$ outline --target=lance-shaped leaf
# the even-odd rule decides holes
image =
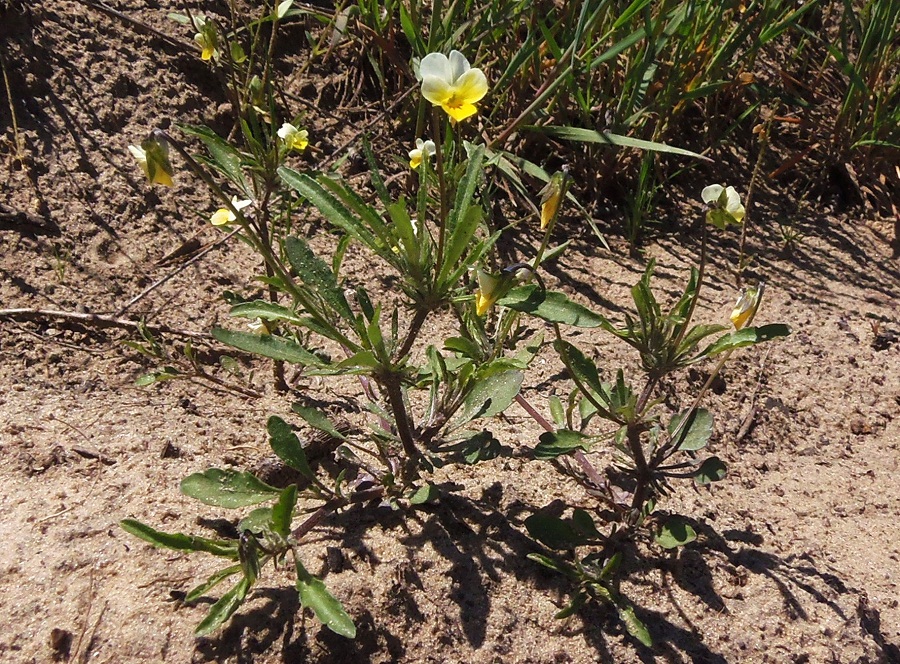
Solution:
[[[211,165],[233,182],[243,192],[251,191],[245,178],[241,166],[241,154],[226,141],[220,137],[211,129],[205,126],[197,126],[179,125],[180,129],[187,134],[196,136],[203,142],[210,154],[210,159],[201,159]]]
[[[302,607],[311,609],[322,623],[332,631],[351,640],[356,637],[356,628],[351,618],[343,608],[341,604],[328,590],[323,582],[309,573],[299,559],[295,559],[297,578],[296,586]]]
[[[279,499],[272,508],[272,525],[275,532],[286,538],[290,534],[293,516],[293,511],[297,501],[298,493],[297,486],[292,484],[283,491],[279,497]]]
[[[301,281],[309,290],[317,295],[344,319],[353,322],[354,316],[331,268],[314,253],[305,240],[298,237],[291,236],[285,239],[285,250],[291,266],[296,272]]]
[[[615,603],[619,617],[625,625],[628,632],[632,636],[645,646],[649,647],[653,647],[653,641],[647,628],[643,622],[638,618],[632,606],[620,598],[618,598]]]
[[[230,590],[221,597],[210,609],[207,615],[194,631],[197,636],[206,636],[214,631],[230,618],[245,599],[252,583],[248,578],[244,577]]]
[[[262,335],[228,330],[221,328],[214,328],[212,332],[214,338],[223,343],[241,350],[277,360],[282,360],[294,364],[319,367],[324,364],[322,360],[294,341],[287,338],[270,335]]]
[[[602,316],[579,304],[572,301],[562,293],[554,291],[545,291],[535,284],[531,284],[511,289],[506,295],[499,300],[498,304],[523,313],[527,313],[550,322],[566,324],[578,327],[591,328],[603,326],[606,321]]]
[[[194,588],[186,594],[184,602],[188,603],[192,603],[196,601],[224,580],[236,574],[240,573],[242,568],[240,564],[236,564],[221,570],[211,575],[206,581]]]
[[[285,167],[281,167],[277,171],[286,184],[294,189],[310,202],[329,222],[346,232],[350,236],[368,246],[374,248],[378,247],[378,241],[366,224],[330,192],[314,179],[309,176]]]
[[[291,309],[285,306],[263,300],[256,300],[254,301],[241,303],[232,307],[230,311],[230,316],[254,319],[255,318],[261,318],[265,320],[280,321],[288,322],[293,324],[300,325],[304,324],[304,318],[298,315]]]
[[[565,126],[545,126],[537,127],[527,126],[523,129],[530,129],[541,132],[553,137],[573,141],[623,147],[635,148],[648,151],[668,153],[684,156],[688,156],[711,162],[710,158],[695,152],[661,143],[589,129]]]
[[[791,332],[790,328],[783,324],[771,324],[759,327],[748,327],[723,336],[702,352],[702,356],[711,357],[726,351],[752,345],[773,339],[788,336]]]
[[[183,479],[180,486],[182,493],[206,504],[229,508],[243,507],[260,503],[273,498],[282,491],[266,484],[250,473],[229,471],[212,468],[200,473],[195,473]]]
[[[214,555],[233,559],[237,559],[237,542],[225,540],[214,540],[177,533],[169,533],[158,531],[136,520],[130,519],[120,520],[120,525],[125,531],[158,547],[182,551],[206,552]]]
[[[292,411],[301,417],[312,427],[329,435],[334,438],[342,440],[346,440],[346,436],[335,426],[327,416],[317,409],[303,406],[295,402],[291,407]]]

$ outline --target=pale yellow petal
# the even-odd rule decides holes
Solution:
[[[485,74],[479,69],[470,69],[461,76],[454,84],[454,96],[463,100],[467,103],[473,104],[477,102],[485,96],[488,90],[488,84]]]
[[[236,219],[229,209],[225,208],[219,208],[212,216],[210,220],[211,224],[215,226],[221,226],[226,225]]]
[[[446,80],[431,76],[423,78],[422,90],[423,97],[434,105],[444,105],[453,95],[454,90]]]

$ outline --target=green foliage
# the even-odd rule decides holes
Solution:
[[[569,242],[551,245],[562,203],[576,202],[577,185],[621,174],[635,194],[628,204],[628,235],[634,244],[677,160],[710,160],[699,152],[748,119],[759,103],[733,82],[767,44],[791,30],[807,13],[780,0],[755,3],[742,18],[734,6],[686,2],[565,3],[549,15],[538,3],[498,1],[487,3],[360,2],[335,10],[332,45],[353,37],[351,16],[369,28],[375,48],[365,48],[366,60],[387,94],[393,81],[408,85],[403,38],[417,63],[430,54],[466,47],[475,64],[488,53],[495,69],[489,104],[478,99],[481,127],[445,115],[421,95],[411,119],[424,156],[402,188],[367,138],[360,143],[369,173],[368,186],[308,168],[293,157],[308,141],[281,88],[274,54],[279,25],[307,11],[287,1],[228,31],[204,17],[185,17],[212,63],[224,72],[235,123],[227,139],[205,126],[180,126],[181,135],[199,144],[203,154],[192,155],[173,137],[156,132],[147,144],[161,165],[169,145],[224,206],[213,216],[259,257],[258,292],[227,294],[235,327],[250,324],[253,330],[215,328],[212,337],[228,346],[274,362],[275,387],[283,392],[313,379],[353,404],[350,426],[331,419],[312,393],[291,409],[313,433],[308,445],[288,421],[273,414],[265,426],[272,452],[298,476],[285,488],[271,486],[248,472],[212,468],[184,478],[181,492],[208,505],[230,509],[253,508],[237,522],[237,537],[220,540],[157,531],[133,519],[121,522],[126,531],[159,547],[214,554],[228,563],[187,594],[195,602],[227,580],[232,584],[210,608],[196,633],[210,635],[238,611],[267,567],[292,556],[299,602],[333,632],[351,639],[357,634],[353,619],[301,559],[306,537],[323,519],[348,506],[388,505],[401,512],[441,501],[434,469],[453,477],[455,464],[475,464],[512,453],[487,427],[516,402],[545,427],[532,453],[581,483],[598,504],[571,510],[542,509],[523,520],[527,534],[558,557],[533,552],[530,559],[569,578],[571,599],[557,617],[566,618],[594,599],[609,604],[635,641],[650,647],[652,638],[634,606],[618,592],[623,556],[653,542],[665,549],[686,545],[698,537],[686,517],[659,518],[654,508],[683,479],[701,486],[726,478],[725,463],[708,453],[716,444],[713,414],[699,404],[732,352],[790,334],[781,323],[746,328],[759,305],[733,326],[694,322],[708,261],[706,234],[743,221],[744,208],[715,206],[702,226],[700,258],[672,303],[653,285],[654,260],[630,290],[631,302],[622,317],[599,312],[544,284],[544,268],[566,250]],[[570,385],[548,399],[552,425],[521,394],[551,329],[553,351],[566,371],[548,382]],[[165,365],[138,380],[141,385],[206,375],[190,345],[179,364],[144,333],[131,347]],[[701,144],[676,147],[697,108],[745,102],[751,109],[709,128]],[[535,253],[516,224],[517,195],[539,209],[543,236]],[[622,341],[637,354],[634,363],[619,363],[587,344],[602,333]],[[503,233],[515,233],[525,255],[511,259],[494,248]],[[688,367],[717,362],[700,390],[685,379]],[[515,153],[536,136],[553,149],[524,158]],[[368,266],[365,274],[344,270],[345,255]],[[434,142],[433,156],[423,146],[427,126]],[[312,238],[303,231],[319,223],[326,229]],[[873,0],[873,17],[889,15]],[[283,363],[294,365],[289,386]],[[312,52],[325,53],[324,37]],[[577,345],[569,328],[580,328]]]

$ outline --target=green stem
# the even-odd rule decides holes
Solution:
[[[432,109],[432,123],[434,138],[436,162],[440,195],[440,211],[438,242],[435,266],[435,282],[436,284],[443,267],[443,256],[446,233],[447,219],[449,211],[448,195],[446,183],[444,162],[440,131],[440,116],[437,106]]]
[[[399,378],[396,374],[391,373],[381,376],[379,381],[384,389],[395,420],[398,435],[403,446],[406,457],[404,467],[404,478],[407,482],[413,480],[417,475],[417,466],[421,455],[415,444],[408,414]]]
[[[700,264],[698,270],[697,284],[686,318],[682,324],[681,331],[671,347],[677,349],[687,332],[689,328],[696,306],[703,283],[707,259],[707,243],[708,231],[707,226],[708,222],[704,218],[701,234],[701,247]]]

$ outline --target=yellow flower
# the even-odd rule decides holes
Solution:
[[[738,299],[730,316],[730,319],[736,330],[740,330],[750,323],[755,315],[760,304],[764,289],[764,283],[760,282],[757,286],[745,289]]]
[[[479,268],[476,273],[477,279],[479,286],[475,297],[476,315],[480,316],[484,316],[501,295],[501,285],[503,280],[490,274]]]
[[[517,263],[504,268],[499,276],[491,274],[479,268],[475,271],[479,287],[476,292],[475,300],[476,312],[477,316],[484,316],[491,307],[501,298],[506,295],[514,285],[524,283],[528,281],[535,276],[535,269],[528,263]]]
[[[224,226],[237,220],[236,215],[228,208],[220,208],[211,216],[210,221],[213,226]],[[236,195],[232,199],[232,205],[238,210],[242,210],[251,204],[252,200],[240,200]]]
[[[481,100],[489,90],[485,74],[479,68],[472,68],[466,59],[459,51],[453,50],[448,57],[440,53],[432,53],[425,56],[420,63],[419,72],[421,76],[423,96],[435,106],[440,106],[455,121],[461,121],[475,114],[477,110],[475,103]]]
[[[129,145],[128,148],[151,183],[166,186],[173,186],[172,178],[173,170],[168,158],[168,147],[166,143],[152,139],[148,139],[142,142],[141,146]]]
[[[436,146],[432,140],[428,140],[416,139],[416,148],[408,152],[410,159],[410,168],[414,170],[420,165],[425,157],[431,158],[436,153]]]
[[[284,123],[277,133],[284,143],[287,150],[294,150],[301,151],[305,150],[309,143],[307,130],[301,130],[289,123]]]
[[[194,35],[194,41],[202,48],[201,59],[207,61],[218,56],[218,41],[214,23],[199,15],[195,20],[196,28],[200,31]]]
[[[719,228],[724,228],[730,223],[740,224],[745,216],[745,209],[740,201],[740,197],[734,187],[726,187],[716,184],[705,187],[701,193],[702,200],[713,208],[707,212],[707,221]]]
[[[557,172],[552,177],[545,187],[541,190],[541,231],[545,230],[551,221],[556,215],[563,195],[565,176],[564,172]]]

